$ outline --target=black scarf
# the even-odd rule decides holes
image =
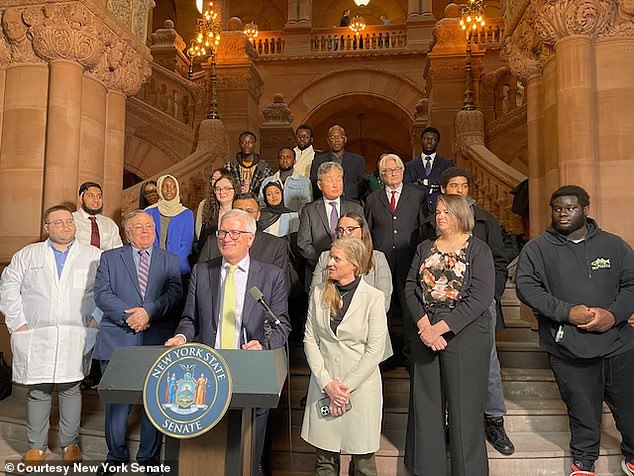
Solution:
[[[281,215],[287,213],[291,213],[294,211],[284,205],[284,194],[282,186],[278,182],[274,181],[266,184],[262,191],[263,196],[266,206],[261,209],[261,214],[258,223],[261,230],[264,230],[279,220]],[[266,189],[272,186],[276,187],[281,191],[282,199],[279,205],[270,205],[266,197]]]

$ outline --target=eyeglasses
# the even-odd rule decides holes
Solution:
[[[240,238],[243,233],[246,234],[252,234],[251,232],[239,230],[217,230],[216,235],[219,239],[223,239],[228,235],[232,240],[236,241]]]
[[[152,223],[148,224],[144,224],[146,225],[138,224],[128,227],[128,230],[132,230],[136,232],[140,232],[144,230],[150,231],[154,229],[155,227],[156,226]]]
[[[308,139],[312,137],[310,134],[297,134],[296,137],[300,139]]]
[[[398,173],[402,171],[402,168],[398,167],[399,168],[383,169],[382,172],[383,173],[387,175],[393,175]]]
[[[146,188],[143,193],[145,195],[149,195],[158,193],[156,188]]]
[[[215,187],[214,190],[215,193],[229,193],[229,192],[234,190],[234,188],[232,187]]]
[[[363,228],[360,226],[349,226],[347,227],[339,227],[335,228],[336,234],[341,235],[352,235],[354,231],[355,230]]]
[[[67,226],[70,227],[74,225],[74,219],[70,218],[72,219],[62,220],[56,220],[52,222],[48,222],[45,224],[58,228],[63,226]]]

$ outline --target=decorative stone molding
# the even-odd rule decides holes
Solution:
[[[260,77],[255,75],[258,73],[254,71],[247,71],[231,72],[231,74],[222,74],[219,70],[218,79],[218,90],[249,90],[259,102],[259,100],[262,94],[262,87],[263,83]]]
[[[559,40],[571,35],[583,35],[595,38],[606,33],[612,22],[615,12],[614,4],[615,0],[537,0],[532,3],[535,13],[534,27],[543,42],[552,46]]]
[[[627,36],[629,37],[634,36],[634,0],[618,0],[618,11],[614,22],[608,31],[607,36]]]
[[[3,36],[0,41],[0,65],[15,63],[39,63],[62,59],[78,62],[89,75],[102,82],[110,89],[122,92],[129,96],[135,94],[151,72],[151,57],[145,46],[141,52],[129,45],[119,32],[107,25],[103,17],[81,3],[51,3],[43,5],[35,5],[20,9],[11,6],[2,12],[2,28]],[[147,0],[135,3],[144,4]]]
[[[290,125],[293,121],[293,117],[288,106],[284,101],[284,96],[280,93],[276,93],[273,98],[273,102],[263,109],[263,115],[265,119],[265,124]]]
[[[450,3],[445,9],[445,17],[437,22],[432,31],[433,38],[429,48],[431,53],[464,52],[466,48],[466,39],[465,32],[460,28],[459,21],[461,11],[460,7],[454,3]],[[478,49],[475,44],[473,49]]]
[[[107,0],[107,8],[114,13],[116,17],[134,33],[140,40],[145,41],[147,37],[147,28],[148,14],[151,9],[155,7],[154,0]]]
[[[455,133],[455,149],[454,151],[456,155],[461,155],[466,148],[476,144],[481,145],[485,144],[484,115],[480,110],[461,110],[457,113],[454,121]]]
[[[429,99],[426,95],[416,103],[414,115],[415,121],[427,121],[429,112]],[[423,94],[427,94],[425,90]]]
[[[4,35],[3,41],[0,45],[0,64],[21,63],[39,63],[43,62],[35,53],[32,42],[33,38],[32,28],[33,22],[32,10],[20,9],[10,7],[3,12],[2,19],[2,28]]]
[[[500,58],[507,63],[513,75],[525,82],[532,76],[540,74],[544,66],[551,58],[554,54],[553,47],[542,42],[539,36],[533,27],[535,20],[535,12],[534,7],[530,6],[526,11],[522,20],[515,29],[512,36],[506,39],[504,46],[500,54]]]
[[[158,29],[151,34],[151,38],[153,46],[165,46],[174,47],[179,50],[184,50],[186,46],[184,39],[182,38],[174,28],[174,21],[167,19],[164,23],[164,27]]]
[[[247,63],[252,61],[258,57],[258,53],[250,42],[241,31],[232,31],[228,32],[223,32],[218,48],[218,63],[223,64],[228,63],[232,64],[241,63]]]

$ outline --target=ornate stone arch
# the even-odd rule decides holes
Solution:
[[[423,93],[414,81],[380,69],[365,68],[363,69],[355,69],[332,71],[319,76],[296,92],[288,101],[289,107],[297,121],[297,125],[305,120],[326,102],[336,98],[352,94],[376,96],[386,99],[404,112],[413,119],[413,113],[416,103],[421,97]]]

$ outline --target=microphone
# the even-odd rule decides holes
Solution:
[[[249,289],[249,294],[253,300],[259,303],[262,307],[265,313],[266,320],[276,325],[280,325],[280,321],[273,311],[271,309],[266,301],[265,301],[263,293],[255,286]]]

